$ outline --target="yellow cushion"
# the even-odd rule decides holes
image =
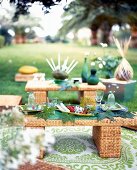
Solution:
[[[38,71],[38,69],[36,67],[32,66],[25,65],[25,66],[20,67],[18,71],[20,72],[18,73],[27,74],[31,74],[39,72]]]

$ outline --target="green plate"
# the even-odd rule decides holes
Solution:
[[[86,117],[91,116],[96,116],[92,114],[84,114],[72,112],[63,112],[64,113],[75,115],[80,116],[88,116]],[[57,108],[56,110],[62,112],[62,111],[61,110]]]
[[[95,116],[92,114],[85,114],[72,112],[63,112],[66,113],[79,116],[88,116],[86,117],[91,116]]]
[[[27,112],[29,114],[34,114],[42,111],[42,109],[36,110],[28,110],[25,105],[23,105],[19,106],[19,107],[22,112]]]
[[[112,111],[118,111],[123,110],[124,111],[128,111],[128,108],[119,104],[120,103],[114,103],[116,104],[112,107],[108,107],[107,104],[102,104],[101,107],[102,110],[105,111],[108,109]]]

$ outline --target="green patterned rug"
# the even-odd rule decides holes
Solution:
[[[45,131],[51,132],[55,135],[56,139],[56,144],[54,145],[54,149],[52,153],[48,154],[44,159],[49,162],[51,162],[62,165],[62,166],[66,166],[72,169],[73,170],[137,170],[137,132],[130,130],[124,129],[123,127],[122,132],[122,140],[121,157],[119,158],[100,158],[98,155],[97,150],[95,146],[91,137],[92,135],[92,128],[90,127],[50,127],[45,129],[47,130]]]

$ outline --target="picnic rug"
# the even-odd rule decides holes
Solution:
[[[48,127],[47,126],[46,131],[50,132],[55,135],[56,141],[53,151],[49,154],[46,154],[44,160],[53,163],[68,167],[73,170],[137,170],[137,132],[128,129],[122,128],[122,140],[121,157],[119,158],[100,158],[97,151],[96,147],[92,139],[92,127],[85,126],[87,127]]]

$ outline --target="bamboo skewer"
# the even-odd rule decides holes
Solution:
[[[54,61],[53,58],[50,58],[50,60],[46,58],[46,60],[48,64],[52,70],[53,71],[59,71],[66,72],[68,74],[71,72],[78,63],[79,62],[74,60],[76,59],[73,59],[71,63],[67,66],[69,57],[67,57],[64,61],[62,65],[61,66],[60,53],[58,53],[58,65],[56,66]]]
[[[68,71],[75,61],[75,59],[73,60],[72,61],[68,67],[66,71],[68,74]]]
[[[124,41],[123,46],[122,48],[122,43],[119,42],[117,38],[113,37],[115,43],[121,56],[124,58],[128,50],[131,39],[131,35],[129,39],[127,40],[129,41]]]
[[[58,53],[58,68],[60,71],[60,53]]]
[[[74,68],[78,63],[78,61],[76,61],[73,65],[67,72],[69,74]]]
[[[54,70],[54,69],[49,60],[47,59],[46,58],[47,63],[48,63],[52,70],[53,72]]]
[[[56,67],[54,62],[52,58],[51,59],[52,65],[54,69],[55,71],[56,69]]]
[[[66,60],[65,59],[63,64],[62,67],[62,71],[66,71],[67,69],[67,68],[68,56]]]
[[[129,39],[125,44],[124,49],[124,54],[126,54],[128,50],[131,39],[131,35]]]

